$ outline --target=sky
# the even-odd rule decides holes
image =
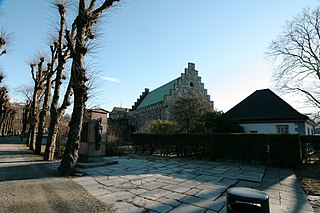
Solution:
[[[94,72],[97,76],[87,107],[100,107],[110,111],[116,106],[120,106],[130,108],[141,94],[146,87],[152,90],[180,76],[190,61],[194,63],[216,109],[227,111],[256,90],[268,88],[274,89],[271,78],[274,65],[266,57],[265,53],[270,42],[280,34],[285,23],[301,12],[303,8],[314,8],[319,6],[320,0],[219,0],[157,0],[122,0],[119,4],[106,12],[103,18],[98,24],[98,32],[95,44],[86,61],[89,70]],[[9,96],[25,101],[23,96],[15,90],[19,87],[28,88],[32,83],[28,62],[39,53],[47,53],[51,36],[55,33],[58,21],[58,16],[53,4],[53,0],[40,1],[36,0],[23,1],[19,0],[0,0],[0,25],[11,35],[7,55],[0,57],[0,66],[5,75],[4,83],[9,89]],[[73,0],[68,9],[68,21],[72,19],[77,1]],[[303,110],[294,99],[283,97],[289,104],[299,110]]]

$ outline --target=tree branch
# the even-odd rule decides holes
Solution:
[[[98,8],[92,12],[92,14],[95,20],[104,10],[105,10],[112,6],[115,2],[119,2],[121,0],[105,0],[103,4]]]

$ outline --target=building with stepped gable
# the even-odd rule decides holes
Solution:
[[[189,62],[187,67],[184,72],[181,76],[151,91],[147,87],[143,93],[140,96],[134,104],[129,112],[129,123],[133,128],[134,131],[141,129],[144,125],[153,120],[160,119],[165,120],[171,118],[170,113],[171,109],[175,103],[177,99],[177,97],[193,93],[203,97],[206,101],[209,107],[213,109],[213,103],[210,99],[210,95],[207,94],[207,89],[204,88],[204,83],[201,82],[201,78],[198,74],[198,72],[195,68],[195,64]]]

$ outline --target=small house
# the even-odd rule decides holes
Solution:
[[[269,89],[264,89],[260,90],[257,90],[235,106],[225,113],[239,123],[244,129],[246,133],[270,133],[289,134],[310,135],[314,135],[314,131],[316,123],[307,116],[300,113],[291,106],[272,91]]]

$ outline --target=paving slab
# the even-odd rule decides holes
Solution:
[[[145,211],[145,209],[143,208],[138,207],[133,204],[126,202],[115,202],[115,203],[111,205],[114,211],[117,212],[121,212],[126,213],[124,212],[136,213],[140,213]]]
[[[185,204],[182,204],[174,209],[174,210],[168,212],[173,213],[202,213],[206,212],[207,209],[199,207],[193,205],[187,204],[183,203]]]
[[[74,181],[81,185],[90,193],[103,202],[112,206],[114,212],[204,212],[208,213],[213,212],[226,212],[226,192],[228,188],[235,186],[246,187],[264,191],[269,195],[269,200],[271,212],[286,212],[290,213],[315,212],[292,170],[285,168],[268,167],[256,165],[203,161],[190,159],[182,159],[176,158],[131,155],[113,157],[107,160],[113,161],[117,161],[118,165],[110,165],[103,167],[89,168],[85,169],[85,176],[74,178]]]

